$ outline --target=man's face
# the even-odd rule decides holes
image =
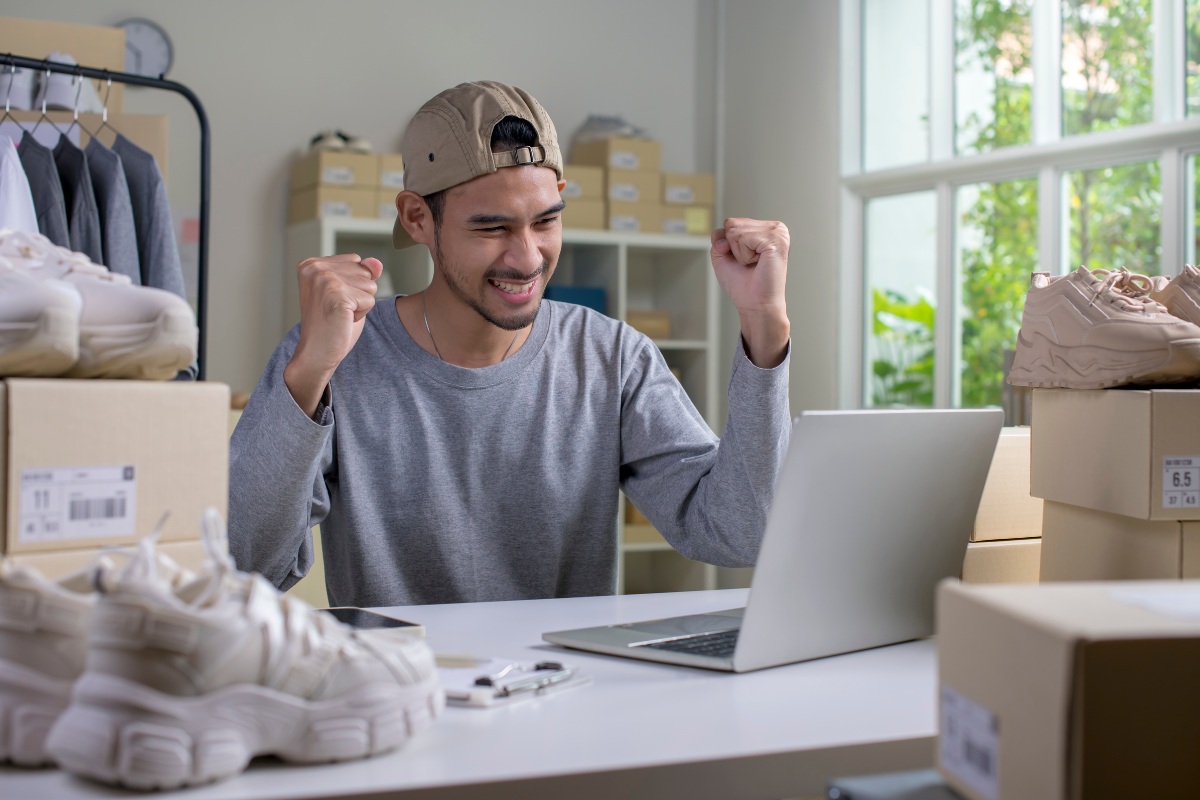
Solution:
[[[441,223],[434,254],[444,278],[456,295],[488,321],[505,330],[518,330],[534,322],[544,289],[557,264],[562,245],[561,202],[556,174],[551,168],[532,166],[506,167],[447,190]]]

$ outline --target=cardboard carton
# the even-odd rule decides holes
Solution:
[[[1184,521],[1142,520],[1046,500],[1044,511],[1041,559],[1041,581],[1074,581],[1200,578],[1200,522]]]
[[[101,552],[99,547],[48,552],[20,554],[9,556],[9,560],[15,565],[35,568],[48,578],[54,580],[92,564]],[[199,540],[159,542],[155,549],[160,553],[167,556],[181,566],[194,572],[199,571],[208,556]],[[115,553],[110,556],[118,565],[124,562],[124,557],[119,553]],[[199,520],[197,520],[197,537]]]
[[[608,228],[612,230],[649,232],[662,232],[662,206],[657,203],[631,203],[608,201]]]
[[[564,228],[597,229],[606,229],[607,215],[606,217],[607,205],[603,199],[565,199],[566,205],[562,214],[562,224]]]
[[[662,178],[662,202],[667,205],[702,206],[710,207],[715,203],[714,175],[704,173],[688,174],[678,173],[663,173]]]
[[[378,162],[378,172],[375,184],[382,189],[392,190],[392,196],[404,189],[404,169],[402,156],[398,154],[381,154],[377,156]]]
[[[342,217],[375,218],[379,216],[381,203],[376,189],[355,187],[313,186],[305,190],[292,194],[289,199],[288,223],[292,224],[323,217]]]
[[[984,488],[971,539],[976,542],[1041,537],[1043,499],[1030,495],[1030,428],[1002,428]]]
[[[294,194],[313,186],[364,187],[374,188],[378,185],[380,174],[380,161],[377,155],[325,150],[315,150],[293,162],[291,171],[290,190]]]
[[[574,145],[571,155],[571,164],[600,166],[615,170],[654,172],[660,172],[661,146],[659,142],[649,140],[617,137]]]
[[[228,430],[230,397],[228,385],[212,382],[159,382],[122,380],[8,379],[0,383],[0,478],[4,552],[12,554],[86,548],[114,544],[129,544],[150,533],[165,511],[171,514],[161,534],[162,542],[198,538],[199,518],[209,505],[226,514],[228,499]]]
[[[938,770],[957,793],[970,800],[1123,800],[1130,798],[1193,797],[1200,782],[1200,760],[1195,757],[1200,725],[1200,582],[1083,583],[1030,586],[969,586],[946,580],[938,589],[937,616],[940,733],[936,756]]]
[[[1017,539],[1004,541],[972,542],[968,544],[962,572],[963,583],[974,584],[1013,583],[1037,583],[1039,578],[1041,539]]]
[[[1031,494],[1037,498],[1148,520],[1200,520],[1200,390],[1099,390],[1091,391],[1038,389],[1033,392],[1033,422],[1031,462]]]
[[[376,190],[375,199],[376,217],[383,219],[396,220],[398,213],[395,203],[395,199],[400,190],[392,188],[380,188]]]
[[[124,72],[126,55],[125,30],[116,27],[87,25],[12,17],[0,17],[0,52],[40,59],[54,52],[70,54],[80,66]],[[108,93],[108,108],[111,115],[123,111],[124,85],[114,81],[109,95],[106,81],[94,80],[94,84],[101,102]]]
[[[663,215],[662,228],[664,233],[699,235],[707,236],[711,234],[712,228],[712,208],[704,206],[693,206],[663,205],[662,210]]]
[[[671,324],[669,312],[662,310],[652,310],[646,311],[628,310],[626,314],[626,322],[636,330],[653,339],[669,339],[671,335]]]
[[[602,200],[604,196],[604,168],[597,166],[589,166],[574,164],[564,166],[563,175],[566,185],[561,193],[561,197],[565,200]]]
[[[610,201],[625,203],[644,203],[659,204],[658,196],[660,188],[660,174],[655,172],[619,170],[607,169],[605,173],[605,197]]]

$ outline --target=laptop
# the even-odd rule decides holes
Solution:
[[[744,672],[927,637],[934,633],[934,588],[943,578],[959,576],[1003,419],[999,409],[972,410],[890,410],[805,412],[796,418],[765,531],[746,608],[642,622],[545,633],[542,639],[557,645],[599,653],[723,671]]]

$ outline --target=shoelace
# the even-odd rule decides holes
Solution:
[[[56,246],[44,236],[6,228],[0,231],[0,247],[7,246],[16,251],[23,259],[40,262],[44,265],[52,263],[65,266],[66,270],[61,277],[72,273],[90,276],[115,283],[131,284],[131,279],[127,276],[112,272],[105,267],[91,262],[84,254],[75,252]]]
[[[1125,308],[1150,313],[1160,310],[1160,304],[1147,295],[1155,288],[1152,279],[1147,276],[1132,273],[1125,267],[1112,271],[1097,269],[1091,270],[1092,275],[1103,278],[1102,282],[1095,288],[1093,298],[1089,303],[1091,307],[1107,290],[1111,299],[1120,301]]]

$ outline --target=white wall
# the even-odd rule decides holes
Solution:
[[[618,113],[647,129],[663,143],[663,169],[674,171],[712,169],[711,128],[698,135],[700,116],[711,120],[713,73],[710,53],[698,45],[699,37],[712,37],[711,0],[564,2],[441,0],[437,3],[366,0],[355,2],[202,2],[174,0],[5,0],[1,14],[106,26],[132,16],[144,16],[161,24],[173,38],[177,59],[169,77],[191,86],[208,108],[213,138],[209,378],[229,382],[235,390],[251,390],[280,336],[283,302],[283,243],[288,166],[315,131],[336,127],[368,137],[379,151],[397,151],[406,121],[425,100],[461,81],[493,78],[529,90],[548,110],[564,142],[589,112]],[[129,90],[126,111],[170,113],[170,193],[177,208],[195,208],[198,142],[193,115],[185,102],[151,90]],[[698,140],[709,149],[699,155]]]

